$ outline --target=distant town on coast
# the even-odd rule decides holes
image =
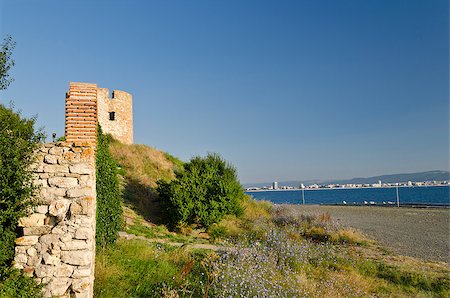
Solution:
[[[394,187],[435,186],[445,186],[450,185],[449,172],[443,171],[428,171],[430,172],[425,172],[405,174],[386,175],[366,178],[355,178],[348,180],[325,181],[321,182],[316,181],[304,182],[296,182],[294,181],[266,183],[266,185],[246,186],[244,190],[249,191],[287,190],[293,190],[306,189],[310,190],[319,189],[340,189],[363,188],[383,188]]]

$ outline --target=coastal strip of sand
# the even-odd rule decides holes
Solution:
[[[359,230],[369,237],[377,241],[383,246],[399,254],[418,258],[426,260],[446,262],[450,264],[450,209],[397,208],[393,207],[357,206],[301,205],[290,205],[294,208],[298,208],[301,212],[308,213],[324,213],[328,212],[332,217],[343,225],[353,227]]]

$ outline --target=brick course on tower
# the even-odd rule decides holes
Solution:
[[[97,112],[97,89],[98,91],[97,84],[70,82],[69,92],[66,93],[65,122],[65,134],[67,142],[82,143],[89,143],[96,144]]]
[[[84,143],[96,143],[96,132],[97,122],[101,125],[104,133],[108,133],[121,142],[127,144],[133,144],[132,95],[126,92],[118,90],[114,90],[110,98],[108,88],[98,88],[97,84],[71,82],[69,91],[66,96],[66,126],[65,133],[67,142]]]

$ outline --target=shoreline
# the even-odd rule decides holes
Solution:
[[[345,226],[352,227],[359,230],[370,238],[375,240],[384,247],[399,254],[430,261],[444,262],[450,265],[450,208],[413,208],[409,207],[397,208],[384,208],[381,206],[352,206],[330,205],[302,205],[284,204],[290,206],[303,213],[329,213],[333,219]]]
[[[299,191],[303,190],[305,191],[309,190],[313,191],[320,190],[352,190],[357,189],[385,189],[396,188],[397,186],[386,186],[378,187],[368,186],[366,187],[347,187],[325,188],[308,188],[300,189],[302,188],[284,189],[267,189],[249,190],[245,190],[244,188],[244,192],[269,192],[288,191]],[[433,185],[411,186],[398,186],[400,188],[417,188],[436,187],[449,187],[450,189],[450,185],[446,184],[441,184],[439,185]]]

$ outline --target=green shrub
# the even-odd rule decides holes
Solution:
[[[42,133],[34,131],[35,119],[28,119],[22,118],[20,114],[14,112],[11,108],[7,108],[0,104],[0,268],[10,263],[14,255],[14,245],[16,234],[17,223],[19,218],[26,215],[26,208],[34,203],[32,199],[34,188],[32,184],[32,173],[30,167],[34,159],[34,152],[43,137]]]
[[[42,285],[37,285],[34,280],[30,277],[24,275],[21,271],[16,269],[8,268],[3,273],[2,279],[0,282],[0,297],[6,297],[23,298],[42,297],[41,293]]]
[[[227,214],[240,215],[243,211],[242,203],[244,198],[244,192],[237,178],[236,171],[234,167],[225,161],[217,154],[208,154],[205,158],[197,157],[194,158],[184,165],[184,171],[176,172],[176,179],[170,182],[158,181],[158,189],[159,195],[169,220],[172,225],[181,224],[199,224],[208,228],[211,224],[216,223]]]
[[[10,269],[12,259],[14,258],[14,252],[15,240],[17,237],[17,226],[19,218],[26,215],[28,207],[34,205],[33,195],[35,188],[32,183],[32,176],[31,165],[34,160],[34,152],[43,138],[43,134],[34,130],[35,118],[29,119],[22,118],[19,113],[14,112],[12,108],[7,108],[0,104],[0,290],[0,297],[8,296],[9,293],[15,293],[12,297],[25,297],[26,288],[21,290],[19,286],[24,283],[28,283],[33,281],[25,281],[26,277],[22,276],[19,271]]]
[[[99,124],[98,129],[96,156],[96,180],[97,202],[96,237],[97,246],[103,247],[116,241],[118,237],[118,233],[121,229],[123,225],[123,217],[121,191],[117,174],[117,166],[110,155],[109,150],[108,138],[104,135]]]

